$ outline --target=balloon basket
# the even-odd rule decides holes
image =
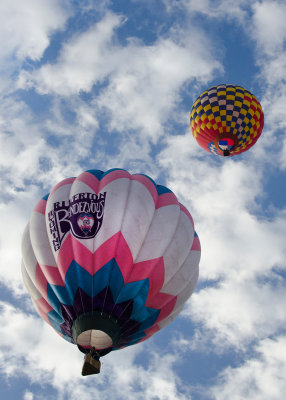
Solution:
[[[93,358],[89,352],[85,357],[82,369],[82,376],[86,376],[94,374],[99,374],[100,372],[101,363],[100,361]]]

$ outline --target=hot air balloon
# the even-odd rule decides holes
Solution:
[[[100,371],[100,357],[110,352],[144,341],[173,321],[180,312],[193,291],[197,281],[200,256],[200,244],[191,215],[168,188],[157,184],[148,176],[141,174],[131,174],[121,168],[104,172],[97,170],[88,170],[77,177],[63,180],[54,187],[51,192],[37,203],[23,235],[22,248],[22,272],[24,283],[39,314],[63,338],[76,345],[85,355],[82,375],[89,375]]]
[[[255,144],[261,134],[264,123],[264,116],[261,105],[255,96],[245,89],[240,86],[236,86],[227,84],[223,84],[218,86],[214,86],[202,93],[194,103],[190,115],[190,127],[193,134],[199,145],[207,151],[217,155],[228,156],[237,155],[247,150]]]

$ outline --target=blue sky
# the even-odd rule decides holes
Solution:
[[[5,399],[73,399],[89,397],[102,399],[201,400],[281,400],[286,392],[286,292],[285,288],[286,268],[286,118],[286,3],[282,0],[152,0],[97,1],[39,0],[3,0],[0,5],[0,152],[1,193],[0,206],[0,389]],[[53,330],[38,317],[22,284],[21,271],[21,236],[35,203],[59,181],[88,169],[107,169],[115,167],[147,174],[159,183],[169,186],[192,214],[201,241],[202,253],[198,285],[179,318],[149,341],[108,355],[103,361],[103,372],[99,376],[84,378],[80,375],[82,356],[77,349],[59,338]],[[262,104],[265,116],[265,126],[261,137],[253,149],[235,158],[226,159],[208,154],[195,143],[189,128],[189,112],[193,102],[204,89],[220,83],[240,84],[255,94]]]

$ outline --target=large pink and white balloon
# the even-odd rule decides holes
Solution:
[[[170,323],[180,312],[193,291],[198,278],[200,254],[200,244],[191,215],[168,188],[157,184],[147,176],[140,174],[132,175],[125,170],[114,169],[106,172],[92,170],[84,172],[76,178],[68,178],[56,185],[49,194],[37,203],[24,233],[22,250],[23,258],[22,269],[24,281],[36,308],[43,319],[48,323],[65,339],[77,345],[85,354],[93,348],[99,356],[147,339]]]

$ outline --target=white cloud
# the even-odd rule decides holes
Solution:
[[[281,169],[286,170],[286,139],[284,136],[282,143],[282,149],[280,154],[280,158],[279,158]]]
[[[264,106],[265,120],[267,126],[264,130],[263,135],[263,142],[264,152],[260,154],[262,160],[267,160],[267,162],[272,164],[277,170],[286,170],[286,159],[285,155],[286,143],[286,136],[285,138],[286,126],[285,116],[286,110],[286,86],[283,82],[283,78],[278,82],[275,77],[279,78],[279,71],[276,71],[276,67],[270,62],[269,64],[265,63],[263,66],[263,71],[262,75],[265,79],[265,93],[263,101]],[[279,64],[279,59],[276,60]],[[281,57],[284,55],[284,52]]]
[[[27,390],[24,394],[23,400],[34,400],[34,394],[32,392],[28,391]]]
[[[219,381],[209,392],[210,397],[217,400],[226,400],[230,399],[237,400],[245,399],[258,400],[281,400],[286,392],[285,370],[286,368],[286,336],[280,336],[273,339],[266,339],[258,343],[256,347],[257,357],[252,357],[239,367],[235,368],[227,368],[220,376]]]
[[[1,100],[0,142],[2,153],[0,164],[3,182],[5,185],[1,194],[15,195],[18,190],[22,190],[29,185],[41,182],[46,188],[50,184],[54,184],[56,179],[63,177],[64,168],[64,161],[69,161],[69,155],[64,148],[60,145],[56,153],[53,147],[45,141],[46,131],[49,127],[49,120],[45,121],[43,118],[40,124],[35,119],[28,107],[22,102],[10,97],[6,98],[3,96]],[[53,134],[58,135],[60,142],[65,140],[63,133],[68,130],[67,126],[56,127],[54,120],[53,128],[55,127]],[[80,135],[81,130],[77,130],[77,138],[81,143],[82,150],[85,144],[88,145],[87,138],[84,143]],[[41,165],[45,159],[45,165]],[[69,135],[73,134],[70,129]],[[89,136],[92,138],[92,131]],[[77,140],[73,140],[74,145]],[[76,159],[73,155],[72,160]]]
[[[286,304],[285,285],[278,280],[277,284],[256,281],[252,280],[240,284],[234,281],[226,281],[219,283],[214,287],[209,287],[201,290],[193,295],[184,314],[189,316],[201,326],[203,326],[204,333],[202,337],[198,336],[196,340],[192,340],[191,348],[199,348],[203,344],[212,343],[216,346],[212,349],[216,352],[225,352],[230,348],[235,348],[236,351],[246,351],[248,345],[259,338],[262,339],[271,336],[284,329],[286,317],[285,304]]]
[[[0,58],[4,59],[8,57],[16,56],[17,59],[22,60],[29,58],[32,60],[38,60],[42,57],[43,53],[49,44],[50,36],[54,31],[63,29],[66,21],[70,14],[68,1],[62,0],[50,0],[48,3],[44,0],[27,0],[24,2],[20,0],[13,1],[5,0],[0,3],[0,31],[1,41]]]
[[[189,390],[181,385],[173,369],[173,365],[177,360],[177,356],[163,351],[159,356],[151,344],[145,343],[112,353],[102,360],[102,373],[95,378],[98,384],[94,385],[94,377],[81,377],[80,373],[83,356],[76,347],[68,343],[57,335],[49,326],[31,314],[25,314],[23,311],[1,301],[0,326],[0,369],[10,380],[15,376],[27,376],[35,384],[39,384],[43,387],[51,386],[57,390],[59,398],[68,396],[72,400],[84,396],[88,390],[89,396],[95,398],[99,397],[104,400],[122,398],[122,392],[124,387],[124,397],[128,400],[138,399],[163,400],[184,400],[191,398],[185,394]],[[144,367],[139,358],[148,355],[149,363]]]
[[[194,0],[184,0],[179,2],[175,0],[163,0],[168,12],[172,12],[174,8],[182,7],[192,16],[196,17],[196,14],[201,14],[209,18],[219,18],[225,16],[234,20],[239,23],[243,22],[247,16],[247,12],[246,10],[250,2],[246,0],[202,0],[198,1]]]
[[[28,211],[32,209],[31,198],[27,193],[20,193],[15,201],[8,206],[4,202],[0,206],[0,216],[2,229],[0,235],[0,262],[1,266],[0,273],[0,282],[5,285],[17,295],[24,292],[21,273],[21,241],[23,232],[28,219]],[[30,190],[34,193],[35,191]]]
[[[112,42],[114,31],[117,28],[123,23],[123,18],[118,15],[107,13],[103,19],[85,32],[76,35],[69,40],[62,49],[57,63],[43,65],[37,70],[31,73],[23,71],[20,75],[18,85],[23,88],[35,86],[39,93],[53,93],[63,95],[77,94],[81,91],[90,91],[93,85],[97,82],[104,80],[116,66],[114,64],[114,59],[112,54],[114,50]]]
[[[115,130],[123,132],[138,129],[154,141],[162,134],[162,126],[170,117],[170,113],[176,111],[176,107],[180,100],[180,91],[185,84],[195,79],[205,82],[211,78],[215,71],[222,71],[221,64],[215,59],[210,41],[203,32],[190,28],[187,34],[179,29],[172,29],[166,37],[158,40],[151,45],[147,46],[133,38],[129,38],[125,46],[120,45],[116,40],[115,31],[124,21],[122,17],[108,12],[103,19],[87,31],[74,37],[62,48],[60,56],[56,63],[44,65],[33,72],[22,71],[18,83],[21,88],[35,87],[39,93],[55,93],[65,96],[79,93],[81,91],[91,91],[94,84],[107,80],[107,85],[98,93],[93,102],[95,109],[102,114],[106,111],[109,122],[109,128]]]
[[[283,44],[286,39],[286,28],[285,24],[286,6],[284,2],[267,0],[262,2],[255,2],[253,5],[253,36],[262,52],[268,56],[272,56],[279,53],[283,48]]]
[[[110,118],[109,128],[123,132],[127,130],[138,130],[142,132],[142,137],[147,136],[155,143],[163,133],[163,124],[168,132],[167,121],[175,116],[180,100],[180,90],[188,83],[196,79],[204,83],[211,78],[215,71],[221,71],[222,67],[215,58],[209,42],[205,35],[192,29],[186,34],[178,35],[179,29],[173,37],[170,31],[170,36],[159,40],[151,46],[143,46],[133,42],[119,54],[119,63],[115,62],[116,68],[108,86],[100,95],[97,101],[98,105],[107,110]]]
[[[264,214],[263,195],[264,176],[267,168],[267,159],[261,162],[256,157],[252,158],[251,150],[239,160],[217,158],[201,149],[195,141],[190,131],[184,136],[168,138],[166,147],[159,156],[160,165],[168,171],[167,184],[177,195],[182,203],[189,209],[194,218],[195,226],[201,241],[202,255],[200,266],[200,282],[216,281],[215,287],[208,287],[193,295],[185,312],[194,321],[203,326],[206,341],[213,341],[219,351],[230,346],[241,350],[258,337],[264,338],[279,331],[285,323],[285,281],[275,272],[277,268],[284,271],[286,267],[285,261],[286,249],[285,239],[286,235],[286,211],[272,212],[271,220]]]
[[[10,377],[19,374],[27,375],[32,381],[45,384],[54,376],[55,381],[67,381],[77,377],[77,372],[76,367],[80,368],[80,355],[77,351],[73,351],[73,347],[68,343],[57,335],[50,327],[39,318],[34,315],[26,313],[5,302],[0,302],[1,312],[0,314],[1,326],[0,330],[1,342],[2,363],[1,368],[3,373]],[[23,368],[24,365],[29,365],[29,368]]]
[[[286,110],[285,106],[286,92],[285,78],[286,54],[285,50],[286,36],[286,28],[285,24],[286,8],[285,2],[267,0],[262,2],[254,2],[253,7],[252,26],[249,32],[252,38],[256,41],[257,47],[256,58],[257,64],[261,69],[260,77],[261,85],[264,94],[262,103],[264,107],[266,128],[264,133],[265,137],[265,148],[266,152],[263,156],[271,159],[273,165],[279,170],[285,170],[286,167],[285,156],[286,143],[285,138],[285,131],[286,127],[285,120],[285,116]]]
[[[262,64],[262,73],[266,80],[269,85],[279,85],[279,87],[284,80],[285,80],[286,76],[286,52],[279,52],[279,53],[275,55],[275,57]]]
[[[179,197],[180,201],[189,208],[194,218],[196,228],[201,240],[203,250],[205,245],[208,251],[202,251],[200,277],[204,279],[218,279],[222,277],[238,281],[268,274],[274,266],[284,265],[286,249],[284,239],[286,214],[281,211],[270,222],[263,214],[260,208],[263,197],[263,179],[265,166],[256,159],[252,160],[251,155],[246,156],[246,161],[236,162],[230,159],[224,160],[220,163],[218,159],[199,148],[190,132],[184,136],[168,138],[166,147],[159,156],[160,164],[168,173],[167,182],[169,186]],[[255,217],[256,213],[261,214],[261,218]],[[197,157],[202,155],[201,160]]]

